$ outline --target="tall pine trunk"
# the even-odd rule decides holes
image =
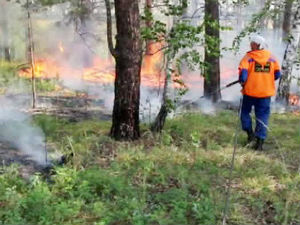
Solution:
[[[219,27],[214,25],[219,23],[219,5],[218,0],[205,0],[205,61],[206,67],[204,73],[204,96],[208,99],[213,100],[211,101],[216,102],[221,99],[220,84],[220,34]]]
[[[291,36],[289,39],[287,47],[284,55],[284,59],[282,65],[282,69],[281,71],[282,75],[279,82],[276,99],[277,102],[281,102],[285,104],[288,104],[289,97],[290,91],[290,83],[291,85],[293,67],[297,59],[297,55],[299,52],[298,45],[299,47],[300,35],[300,0],[298,0],[294,2],[296,10],[292,10],[295,12],[293,16],[291,30],[290,34]]]
[[[140,134],[139,123],[139,112],[140,90],[140,76],[142,57],[142,44],[140,34],[140,25],[138,0],[115,0],[115,8],[117,31],[115,54],[116,65],[115,94],[111,132],[112,137],[118,140],[133,140],[139,138]]]
[[[292,2],[293,4],[292,0],[285,0],[285,5],[284,16],[283,21],[282,28],[284,32],[284,37],[290,32],[291,24],[292,7]]]
[[[4,0],[0,5],[0,22],[1,22],[0,26],[0,30],[2,34],[2,37],[0,37],[0,41],[2,38],[3,46],[3,55],[5,60],[7,61],[11,61],[11,52],[9,36],[10,32],[9,31],[9,27],[7,9],[8,9],[7,4]],[[1,53],[0,55],[2,55]]]

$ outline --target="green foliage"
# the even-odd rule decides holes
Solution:
[[[203,24],[196,26],[191,25],[189,20],[180,19],[184,12],[188,6],[188,1],[182,0],[174,4],[168,0],[164,0],[161,10],[161,14],[164,16],[173,16],[175,22],[170,30],[167,30],[167,24],[155,19],[150,9],[146,7],[144,11],[144,15],[140,18],[145,21],[146,26],[141,28],[141,32],[143,40],[149,40],[163,43],[163,47],[161,49],[168,58],[167,62],[169,63],[174,60],[176,63],[176,68],[169,69],[168,65],[166,66],[167,70],[168,82],[171,80],[171,76],[175,74],[175,78],[173,80],[177,87],[175,92],[176,96],[172,103],[170,103],[170,99],[165,100],[169,112],[173,110],[175,105],[188,90],[187,86],[184,83],[180,76],[181,74],[181,67],[183,60],[188,61],[188,64],[193,65],[202,65],[200,54],[194,50],[195,45],[203,42],[202,34],[204,30]],[[194,59],[190,63],[189,59]],[[191,65],[190,68],[194,68]],[[151,54],[158,53],[156,52]]]
[[[180,59],[177,60],[177,62],[179,65],[183,63],[181,62],[185,62],[189,69],[194,70],[199,69],[197,70],[203,71],[205,67],[205,63],[203,62],[204,58],[204,56],[199,51],[195,50],[191,50],[182,54]]]
[[[67,120],[59,119],[59,120],[56,118],[51,116],[45,115],[38,115],[34,117],[34,120],[35,124],[41,128],[47,137],[51,137],[55,138],[55,139],[59,137],[59,131],[67,124]]]
[[[36,81],[36,85],[37,91],[42,92],[51,92],[55,91],[56,86],[57,82],[57,80],[55,79],[50,79],[44,80],[46,79],[37,79]]]
[[[161,41],[163,36],[165,35],[167,31],[166,28],[166,24],[160,21],[154,19],[153,15],[149,8],[146,7],[144,10],[144,15],[141,16],[141,19],[145,21],[147,23],[151,23],[151,26],[146,26],[142,27],[141,32],[142,38],[145,40]]]
[[[65,2],[68,0],[39,0],[40,4],[43,6],[51,6],[56,4],[60,4]]]
[[[191,25],[187,22],[185,21],[184,21],[174,24],[166,40],[169,46],[168,50],[167,48],[167,54],[169,51],[173,51],[177,53],[180,49],[189,48],[193,48],[195,44],[200,43],[201,39],[199,35],[203,32],[203,26],[199,26],[195,27]]]
[[[166,7],[167,8],[161,11],[167,16],[181,16],[183,14],[184,10],[186,10],[188,6],[188,1],[186,0],[179,0],[177,4],[174,4],[172,1],[168,0],[164,0],[163,3],[164,3]]]
[[[196,147],[200,147],[201,142],[200,139],[200,135],[198,131],[195,131],[190,134],[190,135],[192,143],[192,145]]]
[[[166,32],[166,24],[165,24],[160,21],[155,21],[150,29],[150,27],[144,27],[141,31],[142,38],[146,40],[161,41],[162,38],[161,38]]]
[[[163,131],[161,135],[161,140],[163,144],[164,145],[169,146],[173,143],[173,139],[171,135],[167,132]]]
[[[251,20],[249,24],[240,32],[238,36],[235,37],[232,44],[232,48],[229,48],[229,50],[232,50],[236,52],[239,50],[240,45],[243,38],[252,33],[257,32],[262,24],[262,20],[273,15],[274,15],[274,11],[270,10],[272,4],[272,0],[267,0],[263,8],[257,13],[253,15]]]
[[[249,4],[249,0],[236,0],[232,2],[234,3],[232,4],[239,5],[248,5]]]
[[[3,61],[1,61],[0,64],[0,93],[5,91],[5,89],[14,83],[18,81],[18,77],[16,71],[17,73],[16,66],[18,66],[14,63]]]
[[[13,165],[9,167],[2,166],[0,172],[0,224],[31,224],[54,225],[65,224],[70,225],[105,224],[159,224],[166,225],[189,224],[193,225],[200,224],[209,225],[221,222],[224,204],[225,184],[229,177],[229,168],[232,156],[234,132],[238,120],[236,113],[224,111],[213,116],[197,114],[186,114],[168,121],[160,136],[150,136],[145,134],[141,140],[132,143],[116,142],[106,136],[109,130],[110,124],[95,120],[75,123],[44,115],[34,117],[35,123],[42,126],[48,137],[48,142],[67,153],[71,148],[75,155],[69,164],[55,168],[51,177],[46,180],[38,174],[25,181],[19,174],[19,168]],[[299,219],[299,197],[298,190],[300,179],[297,169],[299,164],[298,156],[299,138],[299,117],[291,115],[272,115],[269,136],[266,144],[267,150],[261,153],[242,147],[246,135],[239,132],[238,148],[233,175],[232,191],[228,224],[296,224]],[[273,135],[278,139],[279,147],[273,139]]]
[[[167,17],[169,16],[173,16],[173,23],[171,28],[167,30],[167,25],[154,17],[151,11],[147,6],[145,9],[142,18],[145,22],[145,26],[140,29],[144,40],[150,40],[163,43],[163,47],[161,49],[167,57],[167,63],[172,64],[174,60],[176,68],[173,68],[172,75],[176,73],[177,77],[172,81],[179,85],[179,87],[175,92],[174,106],[188,90],[182,79],[180,78],[182,65],[186,65],[189,69],[194,70],[198,69],[202,72],[201,74],[208,80],[211,73],[209,72],[212,66],[204,62],[203,52],[200,47],[204,47],[205,51],[208,56],[221,57],[220,48],[220,44],[221,40],[215,35],[221,30],[228,30],[232,28],[221,26],[219,22],[213,19],[211,15],[205,15],[204,21],[202,23],[195,25],[191,23],[193,18],[188,18],[184,17],[185,10],[187,10],[188,5],[188,1],[180,1],[176,3],[171,3],[170,1],[166,0],[160,8],[162,15]],[[169,73],[170,71],[167,72],[167,76],[171,76]],[[208,32],[209,28],[211,32]],[[198,47],[200,49],[194,49]],[[168,71],[168,65],[166,67]]]

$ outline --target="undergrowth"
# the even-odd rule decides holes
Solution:
[[[52,225],[59,224],[74,225],[78,224],[109,225],[124,225],[128,224],[141,225],[212,225],[221,224],[233,147],[234,134],[237,122],[236,113],[225,111],[214,116],[198,114],[186,114],[168,121],[162,134],[154,135],[144,125],[141,139],[134,142],[116,142],[108,137],[110,122],[91,120],[76,123],[53,117],[43,115],[35,117],[34,122],[43,129],[47,137],[47,143],[52,152],[59,152],[71,156],[66,165],[54,167],[51,176],[46,178],[43,174],[37,174],[25,181],[21,176],[17,165],[1,167],[0,184],[0,220],[2,224],[31,224]],[[269,135],[264,152],[257,152],[244,146],[246,135],[239,131],[238,138],[238,148],[234,167],[227,225],[270,224],[300,224],[300,198],[299,191],[300,179],[298,169],[300,160],[299,147],[299,115],[282,115],[272,115]]]

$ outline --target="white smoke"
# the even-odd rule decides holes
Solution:
[[[6,97],[0,97],[0,141],[8,143],[11,147],[16,148],[21,151],[26,155],[27,155],[33,160],[42,165],[46,163],[46,154],[44,148],[45,147],[44,140],[45,138],[42,130],[38,127],[33,126],[31,123],[30,116],[20,111],[19,110],[20,105],[16,105],[15,102]]]
[[[150,123],[154,121],[156,116],[159,112],[162,102],[162,91],[157,88],[151,88],[143,87],[141,88],[140,105],[140,120],[146,123]]]
[[[75,29],[74,22],[66,23],[66,12],[69,10],[70,4],[59,4],[42,11],[32,13],[33,27],[33,33],[35,45],[36,57],[49,58],[54,59],[62,67],[71,68],[77,71],[83,70],[87,67],[94,66],[93,59],[96,56],[107,60],[110,56],[106,42],[105,9],[102,1],[97,10],[101,11],[86,21],[84,26]],[[62,85],[75,91],[80,91],[103,101],[106,109],[112,110],[114,97],[113,90],[113,83],[107,85],[97,84],[87,84],[82,78],[80,73],[72,74],[72,71],[58,71]],[[252,13],[258,10],[261,6],[257,0],[251,6],[242,9],[238,15],[233,14],[236,9],[229,9],[223,8],[222,12],[221,21],[223,25],[233,26],[233,30],[226,30],[221,32],[222,47],[230,47],[233,40],[250,18]],[[237,67],[240,60],[249,49],[248,39],[244,38],[241,44],[241,48],[237,55],[227,51],[222,51],[221,66],[221,86],[225,85],[237,79],[238,75]],[[148,121],[153,120],[160,107],[161,95],[156,95],[142,86],[141,89],[141,114],[142,120]],[[185,82],[190,88],[187,94],[183,96],[183,100],[194,101],[203,95],[203,78],[200,78],[200,71],[192,72],[188,71],[184,78]],[[268,41],[272,51],[280,60],[284,47],[282,43],[280,32],[273,29],[267,29],[263,34]],[[20,6],[10,2],[11,10],[14,8],[18,16],[17,21],[13,21],[10,27],[22,27],[16,36],[19,36],[26,40],[24,26],[26,13]],[[239,85],[236,85],[222,91],[222,100],[237,102],[241,95]],[[203,1],[197,1],[193,0],[187,12],[189,16],[194,16],[192,24],[199,24],[203,18],[201,15],[202,12],[198,10]],[[198,103],[200,110],[204,113],[213,113],[215,110],[213,105],[202,98]],[[60,52],[58,46],[60,42],[64,48],[64,52]],[[25,43],[23,39],[23,42],[18,41],[18,43]],[[23,51],[18,49],[19,54]],[[25,45],[21,48],[25,49]],[[204,51],[200,47],[199,50]]]
[[[213,102],[204,98],[202,98],[200,99],[196,102],[198,106],[200,111],[204,114],[215,115],[216,113],[216,105],[212,103]]]
[[[286,113],[287,109],[286,105],[282,103],[279,103],[274,101],[273,103],[272,101],[271,108],[271,112],[274,113],[280,114],[285,113]]]

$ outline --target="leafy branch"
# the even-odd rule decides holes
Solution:
[[[260,25],[262,20],[266,18],[270,10],[272,4],[272,0],[268,0],[265,4],[265,5],[258,13],[253,15],[251,20],[249,24],[241,31],[239,35],[235,37],[233,41],[232,46],[229,50],[234,50],[232,51],[236,52],[239,50],[242,39],[248,35],[257,31]]]

